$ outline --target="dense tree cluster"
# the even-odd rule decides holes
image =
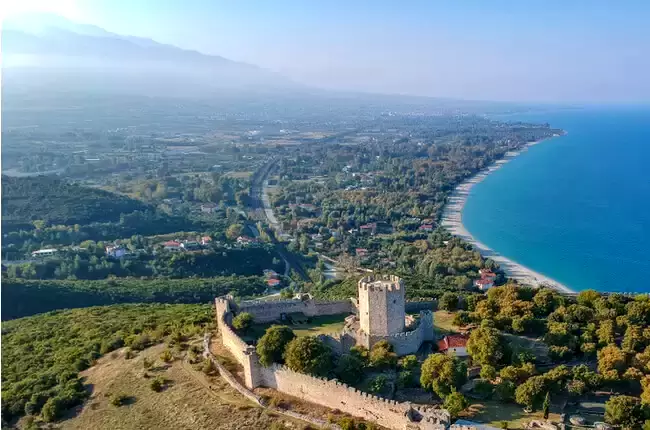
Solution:
[[[98,280],[113,277],[128,277],[151,278],[159,277],[174,278],[226,276],[233,275],[250,276],[260,274],[266,269],[272,269],[281,272],[284,268],[282,261],[271,245],[243,248],[215,247],[194,252],[169,252],[159,251],[155,254],[139,253],[121,258],[115,258],[102,253],[98,255],[88,251],[61,251],[54,256],[43,260],[20,264],[9,265],[7,273],[9,278],[38,279],[75,279]]]
[[[261,294],[267,287],[262,277],[217,277],[208,279],[178,279],[174,280],[162,279],[147,280],[133,279],[119,279],[99,281],[41,281],[5,280],[1,283],[2,305],[2,319],[10,319],[58,309],[126,303],[210,303],[215,297],[229,293],[241,297],[248,297]]]
[[[40,176],[19,178],[2,175],[2,217],[3,229],[13,223],[24,224],[39,220],[49,224],[62,224],[69,225],[119,221],[121,215],[149,209],[147,205],[137,200],[98,189],[90,188],[70,183],[53,176]]]

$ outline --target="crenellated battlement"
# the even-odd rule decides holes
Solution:
[[[337,380],[311,376],[294,371],[283,365],[274,364],[266,368],[260,364],[256,348],[245,343],[230,326],[233,314],[244,311],[251,313],[257,323],[281,320],[286,314],[297,312],[310,316],[356,313],[359,325],[351,318],[340,333],[329,335],[323,334],[318,337],[340,355],[355,345],[363,345],[369,348],[379,340],[389,340],[398,355],[405,355],[417,351],[422,343],[434,339],[432,310],[437,302],[418,302],[411,307],[415,311],[420,310],[417,326],[412,331],[405,331],[405,290],[403,281],[395,275],[374,275],[363,278],[358,285],[359,298],[345,301],[285,300],[275,302],[249,301],[238,304],[229,296],[216,298],[215,303],[217,323],[223,344],[243,367],[245,385],[250,389],[260,386],[269,387],[304,400],[342,411],[393,429],[443,430],[449,425],[450,417],[446,410],[429,408],[423,405],[410,405],[364,392]]]
[[[389,292],[404,291],[404,283],[402,279],[395,275],[370,275],[361,279],[358,283],[358,287],[360,291],[382,292],[386,291]]]
[[[421,427],[419,423],[441,424],[445,427],[449,424],[450,418],[447,410],[428,408],[423,405],[413,405],[407,402],[400,402],[362,391],[337,380],[312,376],[296,372],[283,365],[275,364],[267,368],[263,368],[265,385],[298,397],[344,411],[363,418],[378,422],[382,425],[391,428],[404,428],[408,425],[423,429],[428,427]],[[414,407],[417,412],[417,422],[411,419]]]

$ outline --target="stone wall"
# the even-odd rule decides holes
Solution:
[[[329,346],[336,353],[340,355],[346,353],[355,345],[362,345],[370,349],[374,344],[382,340],[388,341],[394,348],[397,355],[404,355],[416,353],[424,341],[433,341],[435,337],[433,323],[433,313],[430,311],[421,311],[417,327],[411,331],[407,331],[388,336],[369,336],[362,331],[354,332],[344,331],[339,334],[328,334],[320,335],[319,338]]]
[[[339,301],[329,301],[323,302],[311,300],[256,301],[247,301],[237,305],[235,310],[239,312],[247,312],[253,315],[255,322],[260,323],[265,323],[280,320],[282,314],[298,313],[302,313],[307,316],[331,315],[349,313],[354,313],[356,309],[354,302],[351,299]]]
[[[260,386],[265,386],[309,402],[340,410],[354,416],[375,422],[391,429],[443,430],[450,424],[450,416],[446,410],[429,408],[385,399],[365,393],[334,380],[329,380],[298,373],[283,366],[275,365],[264,367],[260,364],[254,348],[243,342],[229,326],[232,315],[230,300],[218,297],[215,301],[217,323],[224,346],[227,347],[244,368],[245,388],[250,389]],[[420,324],[426,321],[426,317],[422,316]]]
[[[405,310],[407,313],[411,313],[428,310],[431,311],[436,311],[438,308],[438,300],[420,300],[418,301],[412,301],[406,302],[405,306]]]
[[[420,314],[420,319],[417,328],[414,330],[396,334],[385,338],[394,348],[397,355],[404,355],[416,353],[424,341],[434,341],[433,315],[431,311],[422,311]],[[374,343],[380,339],[373,339],[371,343]]]
[[[312,377],[308,375],[295,372],[284,366],[273,365],[269,368],[261,367],[263,385],[312,403],[316,403],[333,409],[337,409],[354,416],[377,423],[390,429],[445,429],[451,420],[449,414],[446,410],[421,407],[415,409],[410,403],[403,403],[378,397],[358,390],[338,381]]]

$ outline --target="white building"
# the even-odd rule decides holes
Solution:
[[[47,248],[45,249],[38,250],[32,252],[32,256],[35,257],[44,257],[51,256],[57,253],[58,251],[57,249],[53,248]]]
[[[450,336],[446,336],[438,342],[438,346],[439,352],[460,357],[465,357],[469,355],[466,348],[468,339],[464,336],[458,335],[452,335]]]
[[[120,258],[126,255],[126,249],[120,246],[107,246],[105,249],[108,256],[115,258]]]

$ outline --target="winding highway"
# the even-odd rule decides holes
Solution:
[[[250,198],[250,212],[255,220],[268,224],[272,228],[267,232],[278,253],[284,260],[304,281],[312,282],[309,276],[299,260],[294,254],[288,251],[283,243],[278,241],[275,234],[281,231],[280,226],[274,215],[268,199],[264,192],[265,184],[267,183],[270,173],[277,164],[280,159],[272,158],[252,175],[251,179]]]

